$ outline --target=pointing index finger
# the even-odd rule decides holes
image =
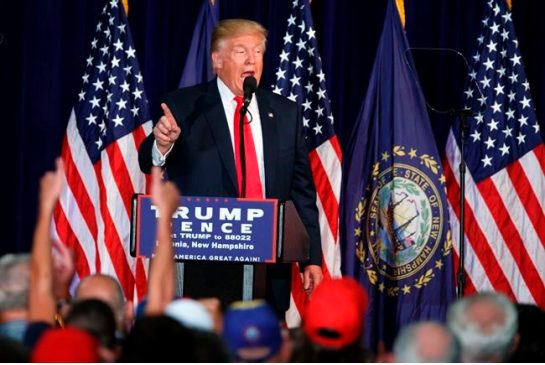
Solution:
[[[171,122],[175,122],[175,119],[167,104],[165,103],[161,103],[161,107],[163,111],[163,113]]]

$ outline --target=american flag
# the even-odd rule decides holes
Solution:
[[[545,151],[521,58],[510,12],[504,0],[489,1],[485,17],[482,21],[482,33],[478,38],[478,51],[474,54],[466,91],[466,106],[476,113],[468,122],[465,157],[468,169],[466,178],[465,255],[466,272],[469,278],[466,288],[467,293],[489,290],[503,292],[518,302],[533,303],[545,308]],[[458,139],[460,124],[456,123],[450,133],[447,144],[447,161],[445,168],[448,182],[447,186],[454,240],[458,243],[459,211],[459,164],[461,158]]]
[[[76,272],[79,279],[96,272],[110,274],[118,279],[127,298],[142,297],[146,290],[146,276],[143,262],[130,257],[129,250],[131,199],[134,192],[146,192],[146,178],[138,169],[137,148],[152,128],[143,83],[127,21],[122,5],[116,0],[112,0],[104,7],[91,44],[91,50],[82,79],[82,87],[71,113],[62,147],[62,157],[65,167],[66,188],[62,193],[54,217],[53,232],[57,239],[73,249],[76,255]]]
[[[309,152],[310,163],[317,192],[317,202],[322,243],[324,280],[340,276],[340,255],[338,217],[339,200],[341,181],[341,164],[342,152],[333,127],[334,118],[331,112],[330,101],[327,94],[325,76],[323,72],[309,4],[307,0],[294,0],[285,36],[283,49],[280,55],[280,65],[276,72],[277,80],[273,92],[287,97],[291,100],[300,104],[302,109],[305,138]],[[294,265],[292,273],[292,286],[291,305],[286,317],[289,327],[300,324],[300,314],[306,300],[299,269]]]

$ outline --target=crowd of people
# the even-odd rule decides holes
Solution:
[[[325,281],[316,288],[303,314],[302,327],[288,329],[275,310],[264,300],[236,301],[224,310],[217,298],[195,299],[175,297],[175,266],[172,253],[170,218],[178,206],[179,194],[175,184],[163,181],[158,167],[152,170],[152,199],[160,213],[157,225],[157,249],[150,266],[148,296],[135,307],[124,295],[116,278],[102,274],[93,274],[80,281],[72,296],[69,289],[74,273],[73,254],[61,244],[52,242],[49,232],[49,222],[62,185],[63,164],[59,161],[55,172],[47,172],[40,182],[39,213],[31,254],[8,254],[0,259],[0,360],[8,362],[319,362],[519,362],[543,361],[545,357],[544,336],[539,332],[545,322],[544,312],[535,306],[514,304],[501,294],[488,292],[468,296],[454,302],[449,309],[446,323],[425,321],[411,324],[401,329],[391,350],[365,349],[362,341],[368,297],[361,285],[349,277]]]

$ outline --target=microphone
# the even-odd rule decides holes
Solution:
[[[245,111],[247,110],[248,106],[250,103],[257,86],[257,82],[254,76],[249,76],[244,79],[243,86],[243,94],[244,92],[243,99],[243,107]]]

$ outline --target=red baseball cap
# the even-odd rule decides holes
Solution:
[[[91,334],[79,329],[70,327],[64,328],[54,328],[46,331],[37,343],[31,356],[31,362],[51,362],[94,363],[99,362],[98,342]]]
[[[303,330],[312,342],[321,346],[332,349],[339,349],[356,342],[362,333],[364,319],[368,303],[368,296],[360,284],[352,278],[345,277],[340,279],[332,279],[321,283],[314,291],[304,311],[303,318]]]

